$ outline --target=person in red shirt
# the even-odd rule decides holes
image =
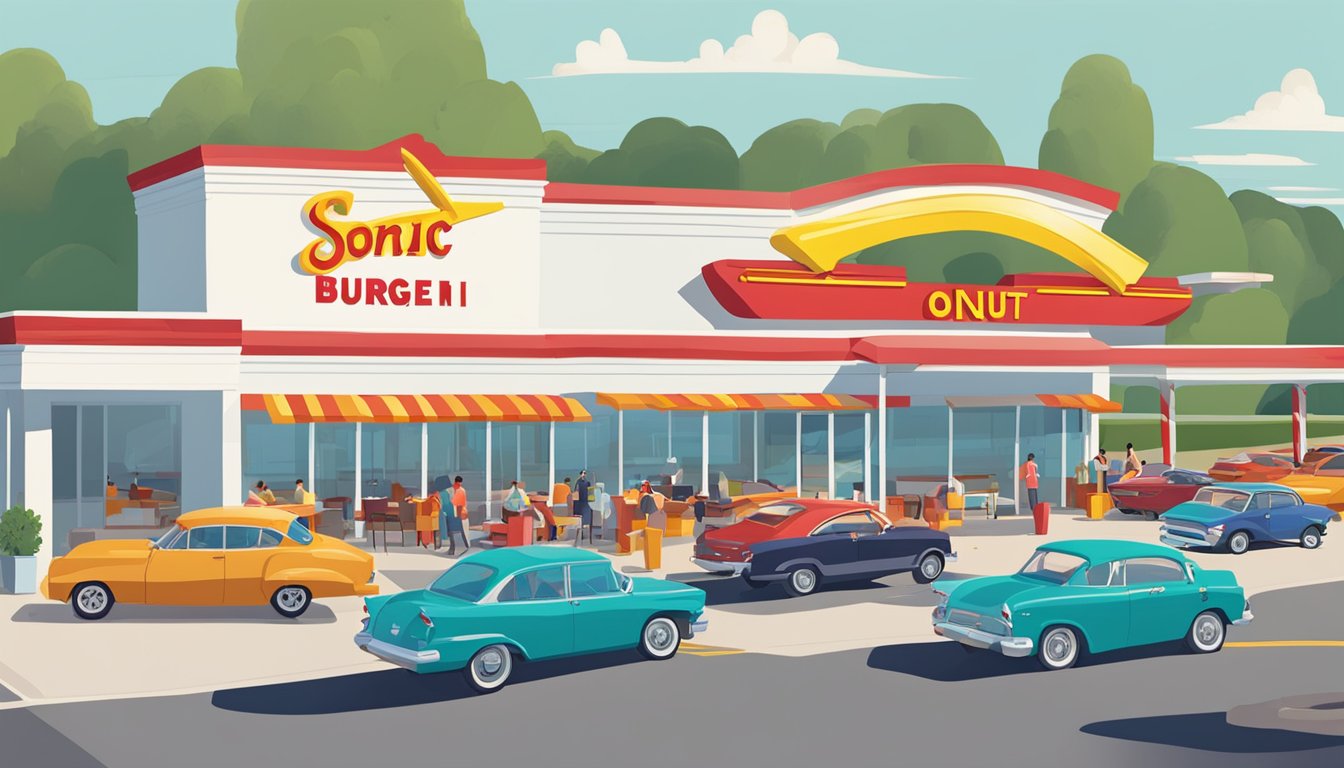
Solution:
[[[1038,503],[1039,475],[1038,466],[1034,460],[1034,453],[1029,453],[1026,461],[1022,466],[1020,470],[1020,476],[1025,482],[1029,503],[1029,509],[1034,511]]]

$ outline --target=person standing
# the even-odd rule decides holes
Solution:
[[[1093,459],[1097,473],[1096,486],[1097,493],[1106,493],[1108,484],[1109,460],[1106,455],[1106,451],[1103,447]]]
[[[294,504],[303,504],[305,499],[306,490],[304,486],[304,482],[301,478],[296,480],[296,485],[293,496],[294,496]]]
[[[1125,471],[1124,475],[1122,479],[1127,479],[1137,476],[1142,468],[1140,461],[1135,452],[1132,443],[1127,443],[1126,448],[1126,455],[1124,467]]]
[[[1025,482],[1029,503],[1029,508],[1034,512],[1039,502],[1038,496],[1039,484],[1039,470],[1034,458],[1034,453],[1029,453],[1026,461],[1020,469],[1020,476]]]
[[[448,556],[456,556],[456,542],[453,534],[461,535],[464,547],[464,552],[470,549],[469,540],[465,532],[468,517],[467,508],[467,494],[461,476],[455,476],[451,489],[440,491],[441,514],[446,518],[444,528],[449,548]]]
[[[584,526],[588,528],[589,532],[590,544],[593,540],[593,519],[589,499],[590,482],[587,478],[586,469],[580,471],[571,496],[571,512],[580,518],[580,528],[576,534],[574,544],[578,546]]]

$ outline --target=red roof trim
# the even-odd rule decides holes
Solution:
[[[205,166],[316,169],[343,171],[404,171],[399,149],[408,148],[437,176],[505,179],[546,180],[545,160],[463,157],[444,155],[437,147],[416,133],[368,150],[347,150],[225,145],[202,145],[134,172],[128,176],[129,187],[135,191]]]
[[[142,347],[165,346],[241,346],[242,321],[191,318],[71,317],[36,315],[0,316],[0,344],[119,346]]]
[[[731,207],[785,210],[800,210],[886,189],[905,187],[963,185],[994,185],[1020,187],[1067,196],[1113,210],[1118,206],[1119,194],[1057,173],[1024,167],[970,164],[942,164],[917,166],[879,171],[789,192],[776,192],[741,190],[718,190],[552,183],[545,188],[544,203],[660,205],[700,207]]]
[[[1156,365],[1177,368],[1243,368],[1260,367],[1272,369],[1313,368],[1344,368],[1344,346],[1299,346],[1289,345],[1270,347],[1211,347],[1171,345],[1160,347],[1116,347],[1108,357],[1111,365]]]

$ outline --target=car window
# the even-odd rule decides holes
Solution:
[[[1344,455],[1340,455],[1323,462],[1318,468],[1318,470],[1344,470]]]
[[[283,539],[283,535],[279,532],[272,529],[264,528],[260,532],[260,538],[258,546],[261,548],[267,548],[278,547],[281,543]]]
[[[611,566],[606,563],[571,564],[570,569],[570,593],[572,597],[577,598],[622,593]]]
[[[470,602],[477,602],[485,595],[497,573],[496,569],[475,563],[461,562],[450,568],[430,585],[429,591]]]
[[[179,527],[169,532],[178,534],[165,542],[164,538],[160,540],[162,548],[172,550],[183,550],[187,549],[189,535],[187,531]]]
[[[517,574],[503,587],[498,598],[500,602],[564,599],[565,575],[563,566],[551,566],[532,570]]]
[[[1069,581],[1077,570],[1086,565],[1087,561],[1077,556],[1064,553],[1046,550],[1038,550],[1019,571],[1019,575],[1050,582],[1054,584],[1063,584]]]
[[[848,513],[832,519],[818,528],[812,535],[839,534],[850,534],[869,535],[881,532],[883,526],[865,511],[858,511]]]
[[[1092,566],[1088,568],[1085,574],[1085,583],[1090,586],[1107,586],[1112,585],[1113,575],[1116,570],[1118,563],[1110,562]]]
[[[1298,506],[1298,501],[1296,497],[1291,494],[1282,492],[1273,492],[1275,493],[1264,494],[1270,497],[1270,509],[1277,509],[1294,508]]]
[[[155,546],[159,548],[166,549],[171,548],[172,543],[182,534],[184,529],[180,526],[174,525],[155,541]]]
[[[1251,462],[1263,466],[1275,466],[1274,458],[1267,456],[1256,456],[1251,459]]]
[[[763,507],[745,519],[772,526],[776,526],[784,522],[797,513],[804,511],[805,507],[798,504],[771,504]]]
[[[261,529],[250,526],[227,526],[225,532],[225,548],[231,550],[257,548]]]
[[[302,545],[307,545],[313,541],[313,537],[311,533],[300,521],[296,519],[290,525],[287,531],[287,536]]]
[[[1257,493],[1254,497],[1250,508],[1260,510],[1269,510],[1272,505],[1272,496],[1277,494],[1265,493]]]
[[[1126,578],[1129,586],[1137,586],[1151,584],[1176,583],[1182,583],[1186,581],[1186,573],[1184,568],[1174,561],[1164,558],[1137,558],[1126,561]]]
[[[202,526],[190,529],[188,549],[223,549],[224,530],[223,526]]]
[[[1245,511],[1250,500],[1250,494],[1241,491],[1217,487],[1207,487],[1200,490],[1193,499],[1194,502],[1207,504],[1239,513]]]

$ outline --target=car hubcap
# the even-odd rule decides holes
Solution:
[[[498,648],[493,647],[478,655],[474,665],[474,670],[478,679],[483,682],[490,683],[500,678],[505,668],[505,651]]]
[[[1058,664],[1066,662],[1073,653],[1073,639],[1067,632],[1057,631],[1051,633],[1045,640],[1046,657],[1053,663]]]
[[[1244,536],[1237,535],[1232,540],[1232,549],[1236,552],[1242,552],[1247,548],[1248,542]]]
[[[805,570],[796,571],[793,577],[793,582],[796,589],[801,592],[809,592],[814,586],[815,582],[815,578],[811,571]]]
[[[279,597],[279,601],[282,607],[288,610],[292,611],[302,607],[305,602],[305,596],[302,590],[291,588],[282,591]]]
[[[1304,542],[1308,548],[1313,548],[1317,546],[1318,540],[1316,534],[1309,534],[1304,538]]]
[[[667,622],[661,621],[651,623],[646,633],[646,640],[651,649],[660,652],[664,652],[671,648],[673,641],[673,628],[669,626]]]
[[[941,565],[939,561],[936,557],[930,557],[925,559],[921,570],[924,576],[930,578],[938,576],[941,570]]]
[[[1221,633],[1221,624],[1216,620],[1211,617],[1202,617],[1196,627],[1196,636],[1202,647],[1211,647],[1215,645]]]
[[[101,588],[93,587],[89,587],[81,591],[78,600],[79,605],[85,612],[92,613],[96,613],[102,610],[105,606],[107,602],[106,594]]]

